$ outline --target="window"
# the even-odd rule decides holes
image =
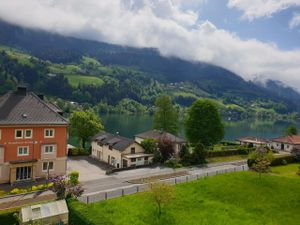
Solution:
[[[45,129],[45,133],[44,134],[45,138],[50,138],[54,137],[54,129]]]
[[[142,161],[142,158],[139,158],[136,160],[141,161]]]
[[[136,162],[136,158],[132,158],[131,161],[132,162]]]
[[[131,150],[131,154],[135,154],[135,147],[132,147]]]
[[[54,151],[54,145],[45,145],[44,148],[44,153],[49,154],[49,153],[53,153]]]
[[[43,172],[47,172],[49,169],[49,171],[53,171],[54,169],[54,163],[52,162],[43,162],[43,164],[42,168]]]
[[[23,130],[15,130],[15,137],[16,139],[20,139],[23,138]]]
[[[109,149],[112,150],[113,150],[113,148],[110,144],[109,146]]]
[[[29,147],[27,146],[23,147],[25,146],[21,147],[18,147],[18,156],[25,156],[29,155]]]
[[[25,129],[24,135],[25,133],[25,138],[29,138],[27,139],[32,138],[32,130],[31,129],[27,129],[26,131]]]
[[[148,160],[148,156],[147,156],[143,159]]]

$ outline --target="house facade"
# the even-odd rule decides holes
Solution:
[[[154,129],[155,130],[151,130],[135,135],[135,141],[140,144],[145,140],[148,139],[152,139],[156,141],[158,141],[165,138],[165,139],[169,139],[173,144],[173,148],[176,156],[180,151],[182,147],[182,146],[186,144],[186,141],[182,138],[176,136],[170,133]]]
[[[100,132],[99,134],[95,135],[92,139],[92,144],[91,142],[92,150],[92,157],[100,161],[106,162],[116,168],[123,168],[135,166],[147,165],[151,163],[153,158],[153,154],[146,154],[145,151],[140,144],[136,143],[134,140],[104,132]]]
[[[247,145],[245,146],[253,145],[253,147],[266,146],[270,145],[269,144],[269,141],[265,139],[261,138],[253,137],[248,136],[250,137],[244,137],[237,139],[237,142],[241,145]]]
[[[44,101],[42,96],[38,96],[31,92],[28,92],[25,87],[19,87],[16,91],[8,93],[0,98],[0,183],[12,183],[20,181],[33,180],[37,178],[47,177],[55,175],[62,175],[66,173],[67,147],[67,128],[68,124],[67,120],[62,117],[62,112],[54,105]]]
[[[281,137],[272,139],[270,146],[273,149],[282,151],[286,151],[290,152],[292,151],[294,147],[299,147],[300,145],[300,135],[291,135],[289,136]]]

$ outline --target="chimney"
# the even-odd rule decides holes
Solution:
[[[27,91],[27,87],[26,86],[22,86],[21,85],[17,86],[17,89],[15,93],[19,95],[26,95]]]

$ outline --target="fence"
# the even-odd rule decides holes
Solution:
[[[134,184],[129,186],[112,189],[89,194],[80,197],[79,199],[80,201],[88,204],[90,203],[102,201],[113,198],[121,197],[122,196],[134,194],[139,192],[143,192],[148,190],[152,187],[150,183],[145,183],[147,184]],[[239,166],[235,166],[231,168],[223,169],[219,169],[207,171],[201,171],[201,172],[189,175],[181,176],[173,178],[162,180],[160,182],[168,183],[169,184],[174,185],[203,178],[206,177],[232,172],[240,171],[244,171],[248,170],[248,166],[246,165],[243,165]]]

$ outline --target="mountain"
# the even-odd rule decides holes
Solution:
[[[271,101],[275,104],[284,104],[287,112],[298,110],[296,102],[300,100],[300,96],[296,95],[291,99],[286,95],[276,93],[273,89],[250,82],[245,81],[239,76],[226,69],[206,63],[198,62],[190,62],[180,59],[171,57],[167,58],[160,55],[156,49],[140,49],[129,47],[115,45],[63,36],[38,30],[27,29],[0,21],[0,44],[18,49],[41,60],[48,61],[52,63],[71,64],[77,64],[82,66],[82,59],[87,56],[99,62],[103,68],[91,72],[96,76],[101,76],[100,72],[113,68],[114,73],[119,75],[118,82],[122,85],[122,76],[126,75],[126,79],[131,80],[133,75],[137,79],[147,79],[146,83],[151,80],[157,82],[162,85],[156,91],[160,90],[165,91],[175,90],[177,93],[174,97],[182,96],[186,97],[186,92],[191,100],[199,97],[208,97],[216,99],[222,103],[227,104],[234,104],[241,107],[249,107],[258,101]],[[146,101],[142,102],[140,94],[136,93],[129,96],[124,93],[122,93],[128,97],[143,104],[153,104],[153,98],[150,98]],[[80,75],[89,75],[86,70],[80,70],[75,71]],[[115,104],[121,99],[113,98],[116,100],[108,103]],[[266,104],[255,104],[260,107]],[[104,100],[99,98],[94,101]],[[188,90],[196,91],[194,93]],[[112,95],[118,95],[113,92]],[[184,94],[181,93],[183,88]]]

